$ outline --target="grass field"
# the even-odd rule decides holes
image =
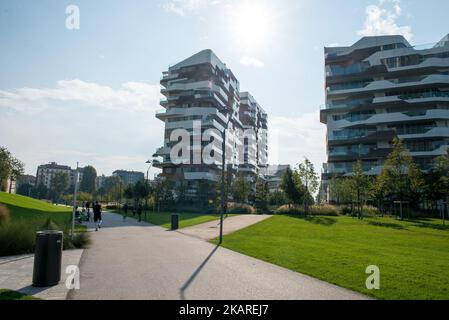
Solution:
[[[449,299],[449,226],[443,226],[441,221],[429,219],[410,221],[401,221],[391,218],[371,218],[361,221],[348,217],[317,217],[306,219],[289,216],[275,216],[267,220],[235,233],[225,236],[223,247],[299,272],[381,299]],[[366,269],[370,264],[380,267],[380,290],[366,290],[365,283],[367,276]]]
[[[32,296],[27,295],[14,291],[6,289],[0,289],[0,301],[3,300],[39,300],[39,299]]]
[[[10,211],[12,221],[18,221],[25,220],[37,224],[44,223],[50,216],[55,223],[61,223],[71,219],[71,208],[53,205],[46,202],[27,197],[0,192],[0,203],[6,205]]]
[[[64,231],[64,249],[83,247],[88,244],[88,238],[86,234],[77,234],[73,241],[68,236],[68,231],[71,225],[71,209],[67,207],[57,206],[41,201],[27,197],[0,192],[0,203],[5,205],[8,209],[10,214],[10,222],[0,226],[0,256],[34,252],[35,232],[44,228],[55,228]],[[83,226],[77,226],[75,231],[81,233],[87,229]],[[44,227],[50,217],[53,225]]]
[[[207,222],[216,220],[220,218],[220,214],[205,214],[183,213],[179,213],[179,228],[183,228]],[[142,220],[152,224],[160,226],[169,229],[171,226],[171,217],[172,213],[159,213],[147,212],[147,217],[145,220],[145,214],[142,214]],[[128,212],[128,216],[132,217],[137,219],[137,215],[133,217],[132,212]],[[118,210],[112,210],[112,212],[119,214]]]

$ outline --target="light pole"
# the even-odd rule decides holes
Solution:
[[[77,204],[77,199],[78,187],[79,173],[78,168],[79,164],[77,161],[77,165],[75,175],[75,179],[74,194],[73,203],[72,220],[71,233],[71,237],[73,240],[74,232],[75,219]]]
[[[148,203],[149,189],[149,172],[153,164],[153,161],[149,160],[145,162],[147,163],[145,164],[149,164],[148,171],[147,169],[146,176],[146,188],[145,209],[145,220],[147,220]]]
[[[220,218],[220,225],[219,244],[222,244],[223,238],[223,231],[224,215],[226,214],[227,210],[227,195],[225,191],[225,177],[226,155],[226,131],[228,130],[229,124],[232,118],[233,114],[234,113],[230,113],[226,125],[223,130],[222,134],[222,169],[221,176],[222,174],[221,183],[221,204],[222,208]],[[227,113],[229,112],[225,112],[225,114]]]

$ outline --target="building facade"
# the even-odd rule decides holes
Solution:
[[[38,166],[36,177],[36,185],[43,185],[50,189],[52,186],[52,180],[56,173],[64,173],[68,175],[69,179],[69,185],[71,186],[75,184],[76,174],[76,169],[73,169],[69,166],[64,165],[60,165],[55,162],[51,162],[51,163],[43,165]],[[83,168],[78,168],[79,176],[79,181],[82,181],[83,173]]]
[[[268,115],[249,92],[242,92],[240,95],[240,102],[239,117],[244,129],[246,133],[243,138],[244,156],[243,162],[239,166],[239,171],[245,175],[250,182],[255,182],[256,177],[260,175],[260,169],[267,167],[268,163]]]
[[[249,128],[258,129],[260,137],[265,137],[267,129],[267,115],[250,94],[241,94],[239,82],[230,69],[210,50],[204,50],[171,67],[164,73],[161,82],[163,88],[161,92],[166,98],[160,103],[165,109],[157,113],[156,117],[165,123],[164,143],[162,147],[157,150],[154,156],[162,159],[156,166],[163,170],[161,176],[173,182],[174,186],[185,185],[187,190],[187,196],[196,197],[202,182],[216,182],[219,178],[222,166],[223,133],[226,127],[226,168],[229,174],[233,176],[239,172],[239,168],[256,173],[257,161],[257,146],[247,141],[256,141],[257,134],[247,133],[245,129]],[[186,132],[189,147],[178,152],[179,130]],[[242,118],[245,113],[241,108],[242,98],[247,108],[248,117]],[[255,103],[256,110],[249,109],[250,101]],[[245,140],[248,134],[253,137]],[[173,160],[174,151],[177,161]],[[248,142],[245,149],[245,141]]]
[[[113,176],[115,177],[119,177],[125,185],[133,185],[140,181],[144,181],[145,177],[144,173],[142,172],[131,171],[121,170],[117,170],[113,172]],[[101,181],[104,183],[105,179]]]
[[[270,193],[274,193],[278,191],[281,191],[281,184],[283,177],[287,170],[288,169],[292,167],[289,165],[270,165],[265,167],[261,170],[261,174],[268,186],[268,189]]]
[[[328,158],[323,169],[323,192],[327,193],[327,181],[333,177],[350,175],[354,164],[359,160],[363,161],[364,172],[369,175],[377,175],[381,172],[384,162],[392,150],[392,142],[395,137],[402,139],[410,153],[423,170],[428,170],[435,158],[445,153],[449,145],[449,35],[434,45],[423,47],[412,47],[403,36],[378,36],[363,38],[350,47],[341,47],[325,48],[326,88],[326,103],[321,112],[321,122],[327,125],[327,150]]]

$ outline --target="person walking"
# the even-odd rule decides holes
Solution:
[[[138,220],[139,222],[143,221],[141,219],[143,208],[142,209],[142,204],[139,203],[137,210],[137,214],[139,218]]]
[[[127,215],[127,214],[129,207],[128,203],[125,203],[123,207],[123,221],[126,221]]]
[[[86,202],[87,218],[87,222],[91,222],[92,221],[91,218],[90,206],[90,202],[88,201]]]
[[[94,221],[96,224],[96,230],[97,232],[100,227],[101,229],[102,219],[102,208],[98,201],[96,201],[94,206],[93,207],[94,217]]]

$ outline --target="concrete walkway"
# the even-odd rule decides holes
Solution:
[[[68,251],[63,251],[61,275],[61,280],[59,284],[53,287],[41,288],[32,287],[33,268],[34,260],[34,254],[5,257],[0,257],[0,288],[14,290],[28,295],[32,295],[38,298],[48,300],[65,300],[69,291],[66,287],[65,282],[68,275],[64,274],[67,266],[72,265],[78,266],[83,250],[70,250]]]
[[[210,299],[229,300],[256,299],[264,300],[273,299],[366,299],[362,295],[271,264],[213,245],[205,241],[144,223],[139,223],[132,219],[123,222],[121,216],[105,213],[104,218],[104,228],[97,232],[92,232],[92,246],[84,252],[80,263],[81,281],[81,289],[70,293],[69,299],[164,299],[188,299],[205,300]]]
[[[250,226],[267,219],[273,217],[269,215],[240,215],[226,218],[223,227],[223,233],[224,235],[232,233]],[[219,236],[220,220],[219,220],[209,222],[185,228],[179,230],[180,233],[191,236],[196,237],[200,239],[208,241],[216,238]]]

